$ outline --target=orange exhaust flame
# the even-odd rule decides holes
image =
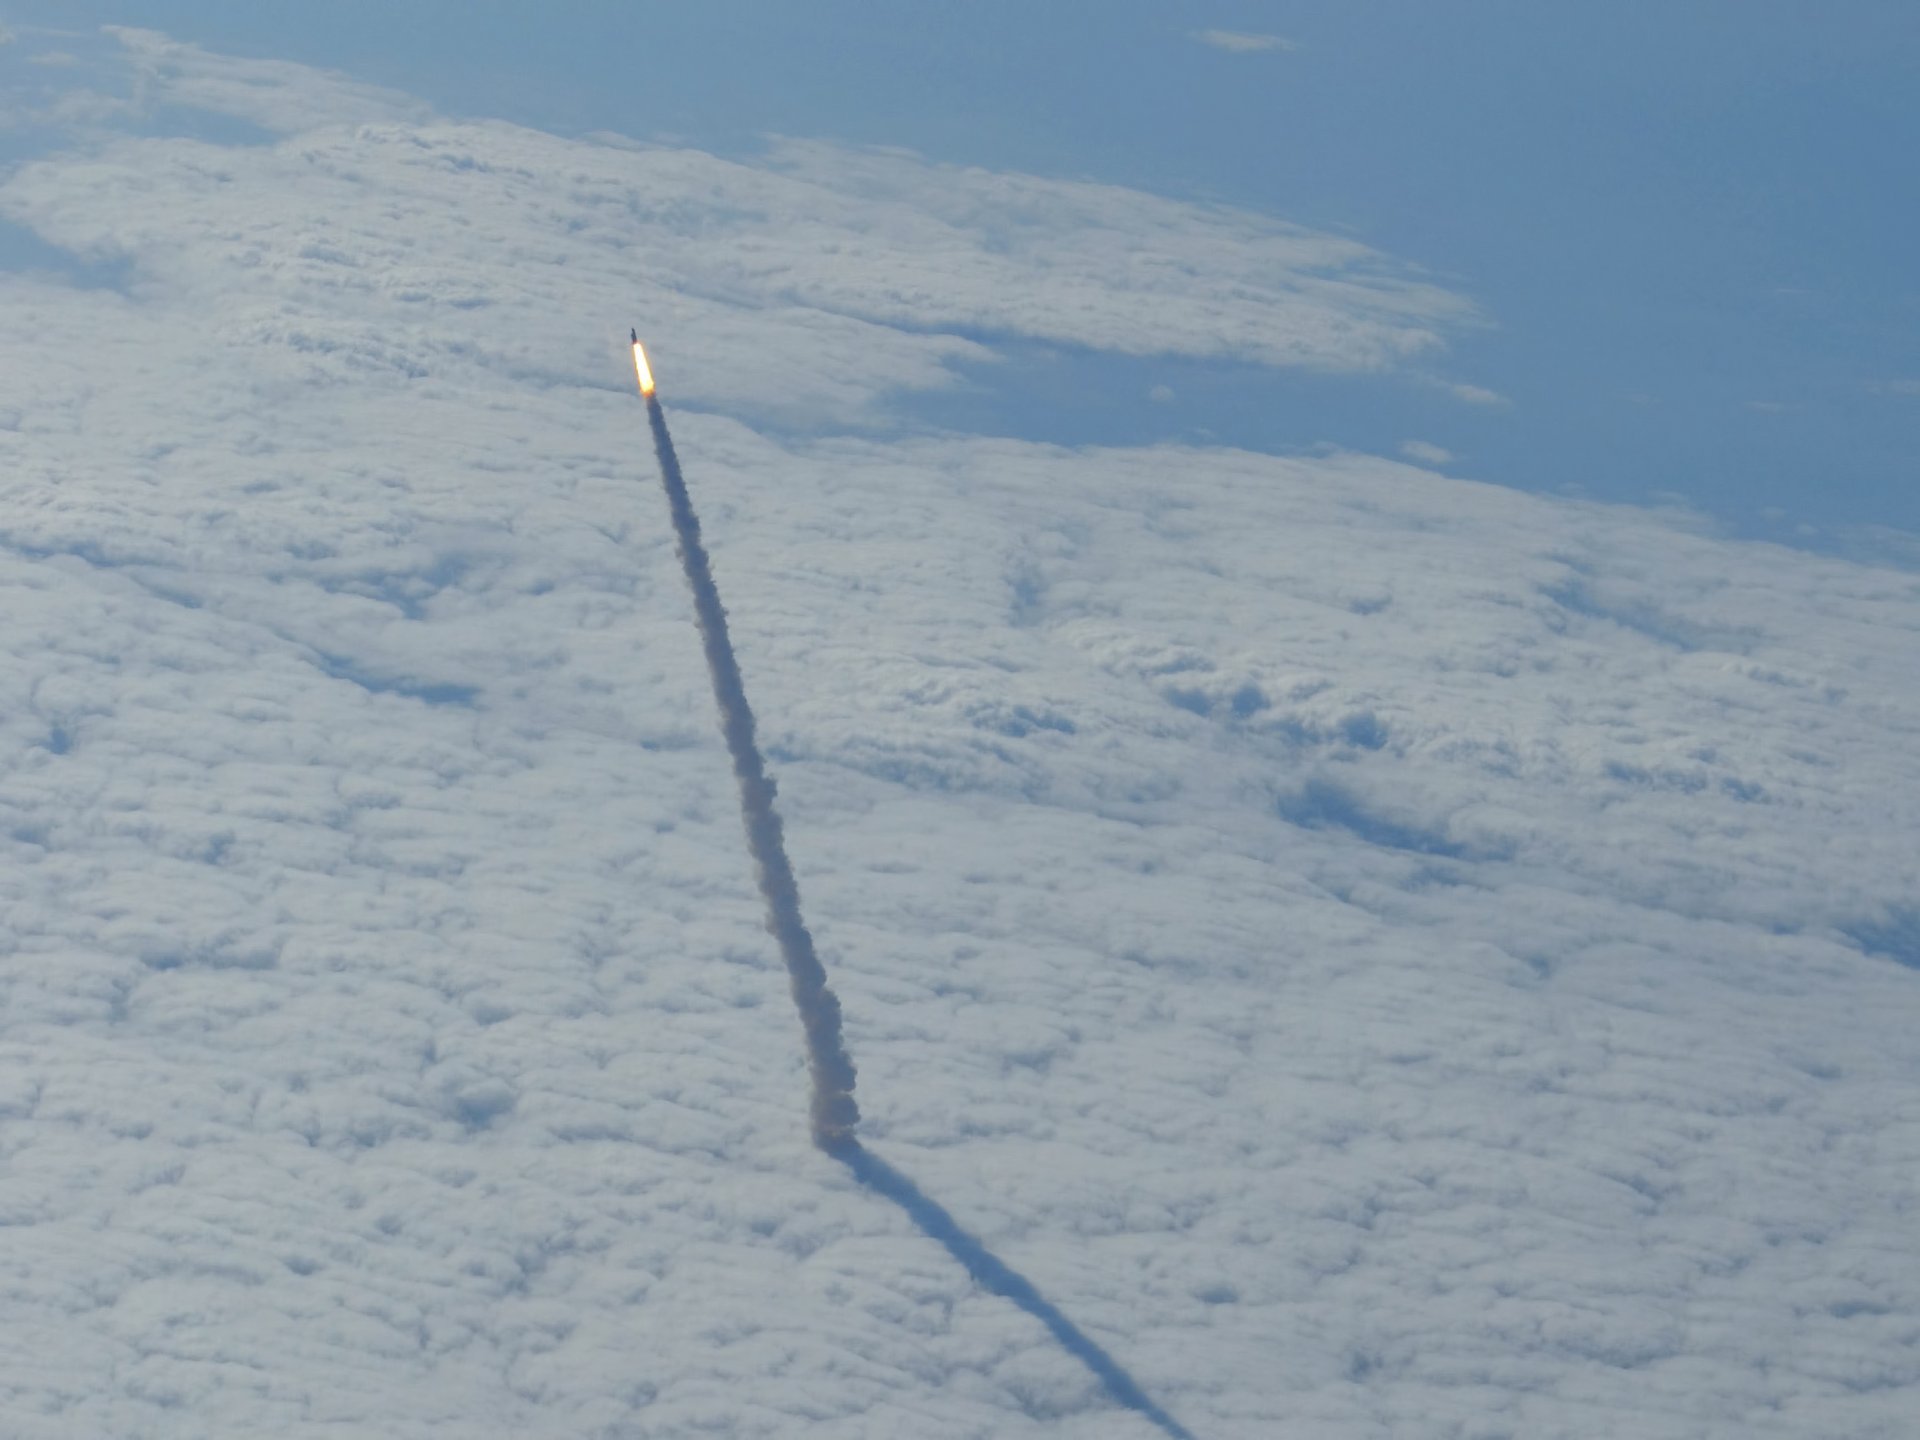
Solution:
[[[655,391],[655,383],[642,345],[636,340],[632,346],[635,368],[640,393],[643,398],[651,398]]]

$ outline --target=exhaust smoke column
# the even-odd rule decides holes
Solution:
[[[822,1150],[839,1151],[853,1145],[859,1115],[854,1096],[855,1069],[843,1045],[840,1004],[830,987],[802,915],[796,881],[785,849],[782,825],[775,807],[776,790],[757,745],[754,721],[728,631],[726,617],[644,351],[635,335],[632,346],[638,389],[644,398],[683,569],[690,588],[723,731],[739,787],[746,837],[767,911],[766,926],[779,946],[805,1033],[807,1059],[812,1085],[811,1119],[813,1140]]]
[[[1142,1415],[1172,1440],[1195,1438],[1152,1399],[1112,1356],[1041,1294],[1031,1281],[1004,1263],[908,1177],[863,1147],[855,1133],[859,1115],[853,1092],[856,1073],[842,1043],[840,1010],[801,914],[798,893],[774,803],[776,787],[766,772],[718,592],[644,352],[634,333],[632,345],[637,384],[645,401],[683,568],[691,590],[723,730],[738,780],[745,831],[767,909],[767,927],[780,946],[803,1027],[812,1085],[812,1133],[815,1144],[845,1165],[861,1185],[899,1206],[925,1236],[941,1244],[981,1287],[1008,1300],[1038,1321],[1100,1381],[1113,1401]]]

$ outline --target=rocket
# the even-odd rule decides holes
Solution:
[[[655,385],[643,347],[637,336],[637,329],[630,328],[630,339],[639,391],[642,398],[651,400],[654,394]]]

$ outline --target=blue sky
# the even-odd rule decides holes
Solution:
[[[1410,439],[1453,453],[1454,472],[1535,489],[1639,501],[1675,494],[1744,532],[1822,545],[1857,525],[1920,529],[1912,455],[1920,437],[1920,294],[1909,247],[1920,221],[1909,156],[1920,151],[1920,21],[1909,4],[1708,3],[1590,7],[1495,3],[1258,4],[982,3],[947,9],[845,3],[567,4],[486,8],[428,0],[397,7],[357,0],[323,6],[65,1],[5,10],[14,27],[145,24],[222,49],[330,66],[423,96],[453,114],[501,116],[568,133],[604,129],[750,154],[766,132],[911,147],[937,160],[1109,181],[1181,197],[1211,198],[1348,235],[1419,266],[1482,305],[1490,325],[1457,338],[1427,376],[1337,381],[1222,363],[1164,367],[1036,348],[980,376],[977,390],[923,402],[926,418],[962,428],[1070,441],[1189,437],[1288,451],[1326,442],[1390,453]],[[1265,50],[1202,44],[1208,29],[1285,40]],[[1510,404],[1465,405],[1433,380],[1493,390]],[[1174,392],[1164,404],[1138,403],[1156,383]]]
[[[1423,266],[1483,304],[1493,327],[1455,343],[1447,376],[1509,396],[1511,406],[1472,407],[1406,382],[1341,384],[1202,366],[1180,375],[1174,403],[1140,414],[1136,373],[1086,356],[1050,356],[933,417],[1047,439],[1121,439],[1199,431],[1265,449],[1331,442],[1383,450],[1417,437],[1456,453],[1460,474],[1636,501],[1676,493],[1752,534],[1877,524],[1920,529],[1911,455],[1920,433],[1919,293],[1903,240],[1920,229],[1920,206],[1904,157],[1920,150],[1920,110],[1907,83],[1920,59],[1920,25],[1905,4],[1852,4],[1835,14],[1770,3],[1615,7],[1587,14],[1522,4],[1223,5],[1205,10],[1143,3],[1024,6],[993,0],[951,12],[852,4],[557,5],[470,21],[468,7],[429,0],[397,8],[355,1],[321,8],[223,4],[14,5],[13,24],[147,23],[218,47],[330,65],[420,94],[452,112],[497,115],[555,128],[678,137],[731,154],[752,149],[765,131],[913,147],[937,159],[1115,181],[1176,195],[1212,197],[1349,234]],[[1227,51],[1189,38],[1204,28],[1281,36],[1297,48]]]

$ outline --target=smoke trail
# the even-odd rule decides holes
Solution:
[[[840,1003],[830,988],[802,915],[797,886],[785,848],[782,825],[774,805],[776,789],[757,746],[754,721],[730,639],[725,614],[660,403],[651,393],[644,396],[684,573],[690,587],[722,727],[740,791],[743,823],[767,912],[766,928],[775,938],[789,974],[791,991],[803,1025],[812,1087],[811,1120],[814,1143],[829,1152],[850,1143],[860,1115],[854,1096],[855,1068],[843,1045]]]
[[[804,921],[774,799],[776,791],[757,746],[754,722],[730,639],[725,614],[665,419],[636,339],[634,352],[683,568],[692,594],[721,722],[739,786],[745,831],[767,910],[767,927],[779,945],[805,1032],[812,1091],[812,1133],[815,1144],[847,1166],[861,1185],[898,1205],[924,1234],[944,1247],[981,1287],[1009,1301],[1042,1323],[1061,1346],[1087,1366],[1117,1403],[1142,1415],[1173,1440],[1193,1440],[1192,1435],[1143,1391],[1126,1370],[1022,1276],[1004,1263],[908,1177],[864,1148],[854,1134],[860,1116],[854,1096],[855,1069],[842,1043],[840,1003],[829,987]]]

